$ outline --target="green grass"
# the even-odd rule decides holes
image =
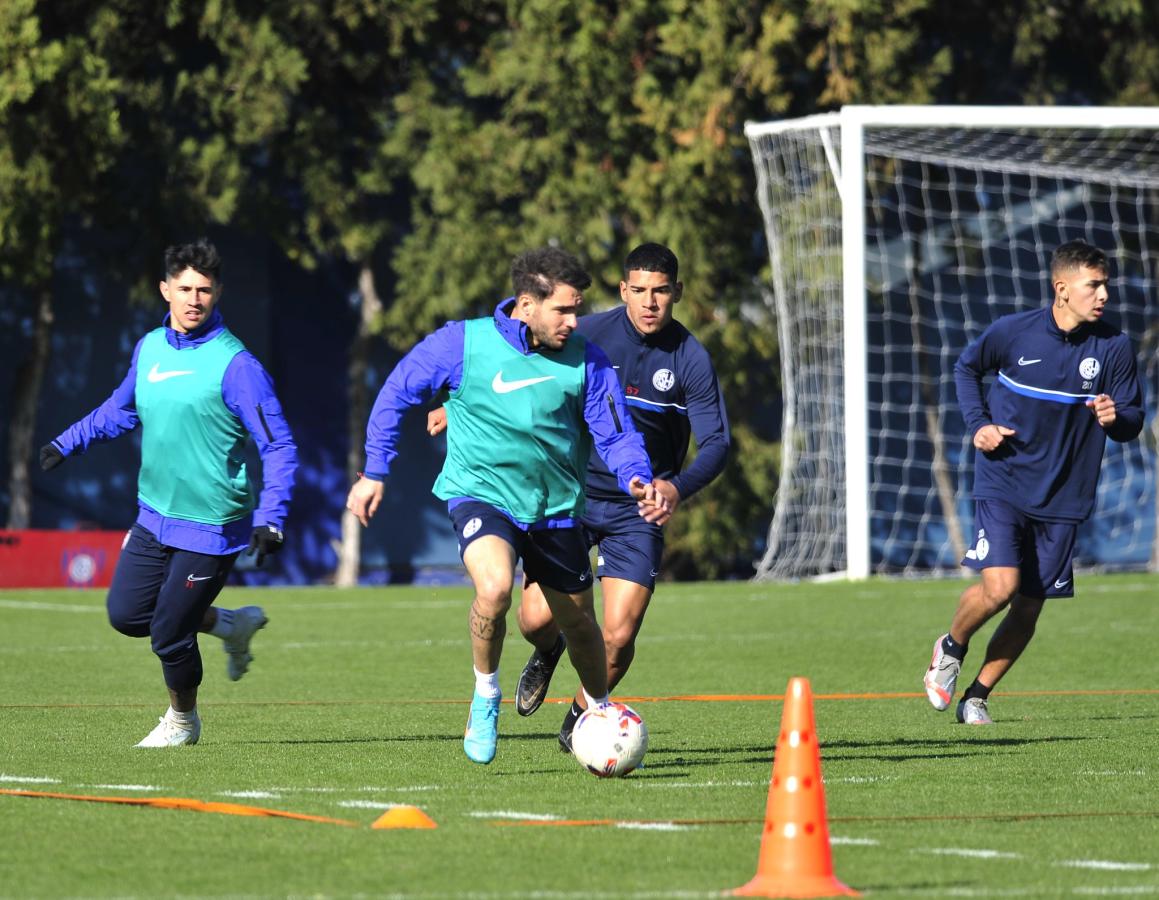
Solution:
[[[151,752],[133,748],[166,707],[159,669],[145,642],[126,639],[107,627],[101,592],[0,591],[0,788],[128,797],[168,796],[241,803],[355,821],[359,827],[0,795],[0,897],[308,896],[543,897],[709,896],[747,882],[755,874],[781,702],[769,700],[696,701],[665,699],[636,702],[651,731],[646,767],[624,780],[595,780],[555,747],[563,705],[548,704],[527,720],[504,704],[498,758],[486,768],[469,763],[460,746],[472,680],[467,635],[468,589],[444,588],[228,590],[223,605],[265,605],[272,623],[255,641],[256,664],[240,683],[229,683],[217,640],[204,637],[203,740],[194,748]],[[815,694],[836,875],[873,897],[1159,895],[1159,693],[1127,693],[1154,688],[1154,605],[1159,579],[1136,577],[1080,577],[1078,599],[1049,604],[1034,642],[990,702],[995,728],[966,729],[916,696],[933,638],[946,628],[963,582],[871,582],[860,585],[663,584],[652,606],[623,696],[782,694],[790,676],[808,676]],[[670,828],[512,826],[511,815],[628,821],[703,820]],[[416,804],[439,824],[436,830],[374,831],[368,826],[391,804]],[[508,697],[527,652],[512,618],[501,676]],[[561,667],[550,694],[560,698],[575,687],[574,673]],[[988,629],[967,659],[966,680],[976,671]],[[843,693],[887,693],[881,699],[825,699]],[[1031,691],[1092,691],[1105,695],[1035,695]]]

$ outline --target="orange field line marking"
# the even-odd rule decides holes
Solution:
[[[186,798],[136,798],[97,796],[23,790],[0,789],[0,795],[46,799],[56,799],[150,807],[168,809],[179,809],[198,812],[243,816],[282,818],[351,827],[363,827],[357,822],[232,803],[212,802]]]
[[[399,698],[395,699],[354,699],[308,700],[271,699],[267,700],[215,701],[211,704],[220,707],[243,706],[314,706],[460,705],[465,701],[461,698],[451,699],[430,698],[422,699]],[[784,700],[784,694],[685,694],[657,696],[615,696],[616,701],[630,703],[701,702],[776,702]],[[996,691],[993,696],[1009,697],[1066,696],[1150,696],[1159,695],[1158,689],[1087,689]],[[828,693],[814,694],[814,700],[848,701],[853,700],[885,700],[925,698],[925,692],[863,692],[859,693]],[[114,703],[0,704],[0,709],[67,709],[90,708],[148,708],[156,704],[143,703]],[[545,703],[566,704],[571,702],[571,697],[546,698]],[[507,705],[515,701],[508,699],[501,701]]]
[[[1004,821],[1107,817],[1159,817],[1159,810],[1145,811],[1036,812],[1024,813],[994,813],[938,815],[862,816],[828,816],[829,823],[844,823],[950,821],[971,820]],[[763,818],[744,818],[624,820],[608,819],[566,820],[495,820],[487,823],[495,827],[588,827],[683,826],[750,825],[765,823]]]

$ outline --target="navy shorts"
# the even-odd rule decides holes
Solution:
[[[1028,598],[1073,597],[1073,556],[1078,527],[1076,523],[1049,522],[1026,515],[1003,501],[979,499],[975,503],[975,542],[967,552],[961,564],[977,571],[992,567],[1012,567],[1020,570],[1020,593]]]
[[[636,503],[588,499],[586,510],[581,520],[588,545],[598,547],[596,577],[610,577],[635,582],[653,591],[659,573],[664,544],[663,529],[640,516]]]
[[[566,594],[578,594],[592,588],[592,574],[586,541],[579,525],[560,528],[545,528],[528,531],[522,529],[506,514],[487,503],[471,500],[460,503],[448,511],[458,538],[460,559],[469,544],[485,535],[495,535],[511,545],[522,562],[525,578]]]

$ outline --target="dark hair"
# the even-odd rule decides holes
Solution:
[[[525,252],[514,259],[511,266],[511,276],[515,297],[526,293],[540,302],[551,295],[560,284],[566,284],[581,292],[592,284],[591,277],[576,257],[560,248],[544,247]]]
[[[678,279],[678,261],[676,255],[666,246],[656,243],[645,243],[638,246],[629,253],[624,262],[624,274],[634,270],[665,273],[670,279],[674,284]]]
[[[164,252],[165,279],[177,276],[190,268],[213,280],[214,284],[220,284],[220,275],[222,264],[220,256],[214,245],[205,237],[194,242],[170,246]]]
[[[1099,270],[1105,273],[1108,271],[1108,260],[1106,254],[1101,250],[1081,240],[1072,240],[1061,245],[1054,250],[1051,260],[1051,272],[1052,278],[1063,272],[1071,272],[1083,267]]]

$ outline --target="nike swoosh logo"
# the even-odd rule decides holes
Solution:
[[[192,574],[190,574],[187,579],[190,582],[194,582],[211,579],[214,576],[203,576],[199,577]]]
[[[153,367],[147,375],[147,380],[152,383],[160,382],[173,377],[195,374],[193,370],[175,370],[163,372],[159,371],[159,363],[155,363]]]
[[[1023,366],[1035,364],[1040,362],[1043,360],[1041,358],[1037,359],[1026,359],[1020,356],[1018,360],[1018,365]]]
[[[1062,589],[1066,587],[1070,580],[1070,579],[1059,581],[1058,579],[1054,584],[1054,589]]]
[[[500,394],[504,394],[519,390],[526,387],[550,380],[554,380],[555,376],[547,376],[510,381],[504,381],[502,377],[501,371],[495,375],[491,385],[494,392]]]

